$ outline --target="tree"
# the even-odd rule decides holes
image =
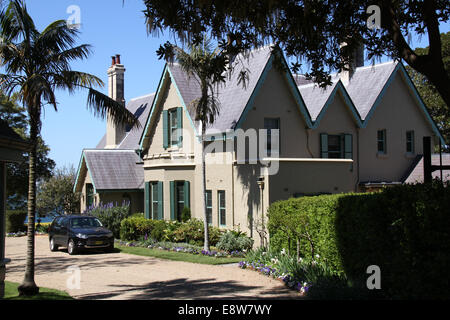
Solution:
[[[188,53],[176,46],[167,45],[166,50],[160,54],[160,58],[165,57],[170,63],[175,58],[187,75],[194,80],[199,82],[201,94],[199,98],[192,101],[188,107],[195,112],[195,121],[201,121],[201,147],[202,159],[201,163],[202,173],[202,186],[200,192],[202,201],[204,221],[204,250],[209,251],[209,230],[207,217],[206,200],[205,194],[206,186],[206,177],[205,154],[204,148],[206,128],[208,124],[213,123],[215,118],[219,113],[220,104],[215,94],[218,84],[225,82],[225,67],[228,60],[227,55],[218,50],[213,50],[210,40],[204,37],[201,45],[193,45],[189,46],[190,52]]]
[[[32,146],[29,155],[28,212],[27,241],[27,257],[25,274],[23,282],[18,288],[20,295],[32,295],[37,294],[39,290],[34,281],[34,243],[36,200],[36,167],[38,138],[41,126],[41,113],[44,106],[49,105],[57,111],[58,105],[55,94],[55,89],[64,89],[73,94],[77,89],[89,89],[87,105],[96,115],[104,117],[108,112],[116,124],[128,124],[133,127],[139,124],[138,120],[120,103],[97,91],[94,87],[104,85],[100,79],[90,74],[72,70],[69,64],[74,60],[87,58],[91,52],[90,45],[86,44],[75,46],[78,29],[68,27],[65,20],[58,20],[49,24],[42,32],[36,29],[34,22],[28,13],[23,0],[13,0],[0,14],[0,62],[6,73],[0,75],[0,88],[9,96],[17,92],[20,100],[27,112],[27,119],[30,128],[29,139]]]
[[[418,90],[425,104],[429,109],[431,115],[435,121],[445,140],[448,145],[443,146],[445,151],[450,151],[450,109],[446,107],[445,102],[439,94],[436,88],[429,80],[429,79],[408,66],[406,67],[410,76]],[[442,54],[444,65],[448,75],[450,76],[450,32],[441,34],[442,50]],[[416,53],[420,55],[427,54],[429,50],[429,46],[425,48],[416,48]]]
[[[296,57],[297,61],[292,64],[292,70],[297,73],[305,60],[310,66],[311,71],[307,75],[322,86],[331,85],[330,71],[347,69],[353,53],[358,46],[365,45],[370,60],[386,55],[402,60],[429,79],[449,107],[450,105],[450,78],[445,70],[441,53],[441,41],[439,35],[439,23],[448,21],[450,16],[450,3],[446,0],[360,0],[348,1],[332,0],[322,1],[310,0],[298,1],[254,0],[204,1],[190,0],[184,1],[144,0],[146,21],[148,32],[153,34],[168,29],[182,40],[196,44],[201,42],[203,33],[209,33],[220,42],[221,47],[226,48],[229,52],[246,50],[268,43],[274,43],[280,46],[288,57]],[[412,32],[422,35],[427,35],[430,45],[430,49],[427,54],[418,54],[410,47],[408,40]],[[371,23],[374,19],[380,24]]]
[[[53,215],[60,215],[70,213],[79,212],[80,206],[80,193],[73,193],[73,187],[76,177],[76,169],[72,166],[70,167],[65,167],[56,169],[52,177],[42,182],[38,187],[37,200],[37,210],[40,216]]]
[[[26,205],[27,192],[28,188],[28,170],[29,168],[28,153],[23,152],[23,160],[19,163],[7,163],[7,177],[8,185],[7,194],[8,202],[7,200],[8,209],[25,209]],[[10,127],[14,129],[23,139],[28,140],[30,135],[28,135],[29,127],[27,120],[26,110],[18,104],[18,94],[16,93],[9,97],[0,92],[0,118],[6,121]],[[38,139],[36,169],[36,180],[49,179],[55,166],[55,162],[48,156],[50,150],[39,134]]]

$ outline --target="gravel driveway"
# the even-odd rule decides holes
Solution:
[[[243,270],[234,265],[214,266],[166,260],[120,253],[86,253],[74,256],[69,256],[66,251],[50,252],[47,236],[36,236],[35,281],[38,286],[57,289],[68,292],[72,296],[78,299],[297,299],[301,298],[296,292],[288,289],[278,281],[250,270]],[[6,266],[6,280],[13,282],[22,282],[25,270],[26,254],[26,237],[14,238],[7,237],[6,242],[6,257],[12,260]],[[80,270],[79,288],[71,288],[77,275],[76,270]]]

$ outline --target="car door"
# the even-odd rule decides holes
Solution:
[[[68,218],[63,218],[60,222],[60,230],[58,238],[58,244],[62,246],[66,246],[68,242],[68,238],[70,219]]]
[[[55,244],[59,245],[60,243],[60,239],[59,241],[61,230],[61,225],[60,223],[62,219],[62,217],[57,217],[52,224],[51,229],[51,235],[54,240]]]

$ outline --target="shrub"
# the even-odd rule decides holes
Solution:
[[[24,222],[27,216],[27,211],[25,210],[7,210],[6,213],[6,232],[9,233],[13,233],[26,231],[26,227],[24,224]]]
[[[154,220],[154,225],[152,230],[150,234],[150,236],[153,240],[158,241],[163,241],[163,240],[165,236],[165,231],[167,228],[167,222],[164,220],[156,220],[155,222]]]
[[[97,217],[102,223],[106,228],[113,232],[115,238],[119,238],[121,225],[122,220],[130,216],[130,210],[129,203],[125,202],[120,206],[116,206],[112,203],[104,204],[100,203],[100,205],[95,207],[90,208],[83,214],[88,214]]]
[[[380,266],[382,277],[382,293],[384,297],[395,298],[448,299],[450,295],[450,276],[446,272],[450,267],[450,216],[447,211],[450,206],[450,184],[436,181],[430,184],[402,185],[385,189],[381,192],[366,194],[327,195],[315,197],[307,197],[277,202],[269,207],[269,229],[272,249],[288,248],[291,253],[298,249],[301,256],[309,259],[318,254],[325,259],[330,270],[341,276],[345,274],[354,290],[367,293],[366,282],[369,276],[366,272],[368,266],[375,265]]]
[[[217,248],[225,251],[229,253],[233,251],[239,251],[250,250],[253,245],[253,239],[249,238],[244,234],[239,234],[233,231],[229,231],[223,234],[222,234],[217,244]]]
[[[184,207],[182,211],[181,218],[182,222],[186,222],[191,219],[191,212],[189,208],[188,207]]]
[[[155,220],[146,219],[143,215],[134,215],[133,216],[126,218],[121,221],[120,230],[120,239],[129,241],[138,240],[145,236],[150,237],[155,225]]]

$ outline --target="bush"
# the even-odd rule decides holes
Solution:
[[[188,243],[194,245],[203,245],[204,236],[203,221],[196,219],[191,219],[186,222],[155,220],[147,219],[142,216],[133,216],[122,220],[120,228],[120,239],[127,241],[136,241],[146,237],[158,242],[164,241],[180,243]],[[211,245],[215,246],[219,240],[222,232],[217,228],[213,227],[209,227],[210,235],[209,239]]]
[[[7,210],[6,213],[6,232],[9,233],[23,232],[26,231],[26,227],[24,224],[24,222],[27,216],[27,211],[25,210]]]
[[[184,207],[182,211],[181,218],[182,222],[186,222],[191,219],[191,212],[189,208],[188,207]]]
[[[100,203],[100,205],[96,207],[91,208],[83,213],[88,214],[97,217],[106,228],[113,232],[115,238],[120,238],[121,221],[131,215],[130,210],[129,203],[124,203],[120,206],[116,206],[112,203],[104,204]]]
[[[446,272],[450,267],[450,216],[447,211],[450,206],[450,184],[435,181],[431,184],[402,185],[385,189],[381,192],[366,194],[327,195],[315,197],[307,197],[278,202],[269,207],[269,229],[272,249],[288,248],[291,253],[297,250],[297,238],[300,255],[308,259],[317,254],[326,259],[328,268],[337,274],[346,276],[354,289],[367,293],[366,282],[369,276],[366,272],[368,266],[375,265],[380,266],[382,281],[382,295],[387,298],[450,299],[450,276]]]
[[[120,232],[120,239],[129,241],[133,241],[139,240],[143,237],[150,237],[154,228],[155,224],[155,220],[146,219],[143,215],[134,215],[133,216],[126,218],[121,221]]]
[[[237,232],[229,231],[221,235],[216,247],[229,253],[233,251],[239,251],[250,250],[253,245],[253,240],[245,235],[236,233]]]

